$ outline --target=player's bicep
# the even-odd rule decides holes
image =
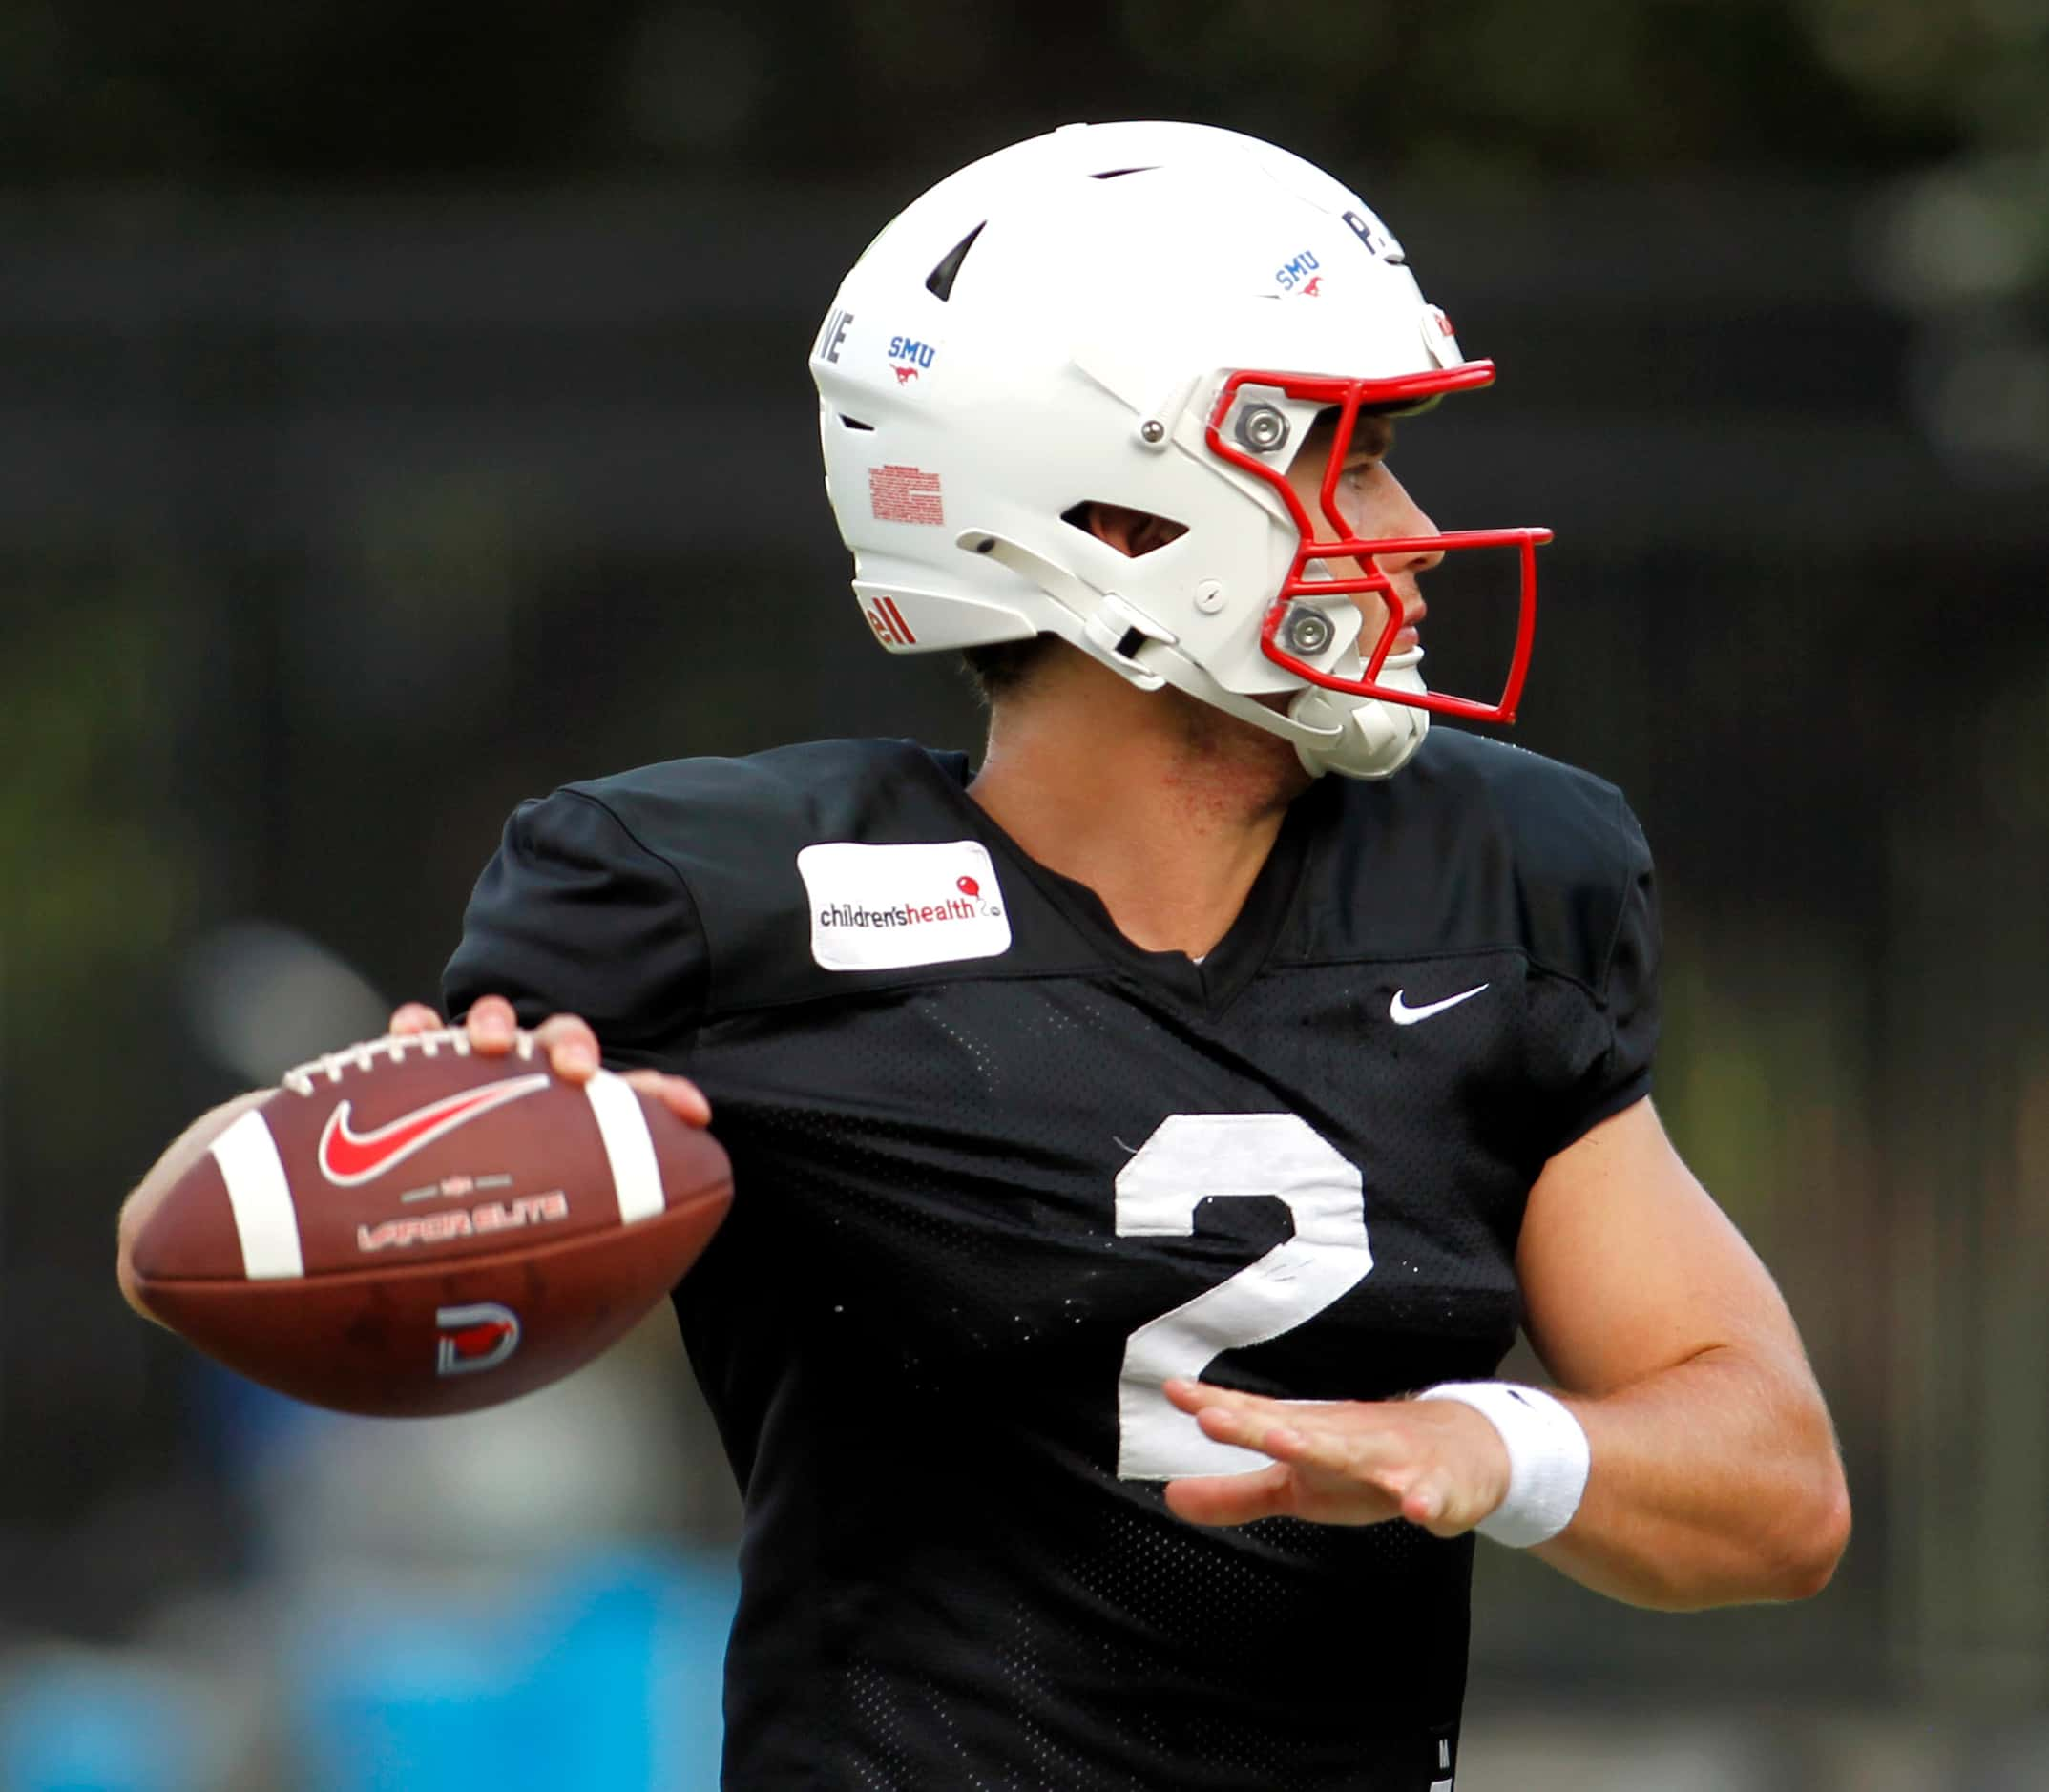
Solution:
[[[1741,1235],[1680,1159],[1647,1097],[1597,1126],[1552,1157],[1530,1194],[1516,1258],[1531,1343],[1560,1387],[1598,1396],[1714,1348],[1731,1345],[1800,1352],[1796,1331],[1771,1277]]]

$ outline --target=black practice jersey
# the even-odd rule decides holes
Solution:
[[[1165,1478],[1259,1465],[1208,1440],[1158,1391],[1177,1372],[1299,1399],[1380,1398],[1495,1370],[1521,1317],[1513,1259],[1528,1189],[1551,1154],[1647,1092],[1655,1027],[1656,924],[1645,844],[1614,787],[1534,755],[1438,727],[1408,768],[1383,783],[1324,778],[1296,802],[1233,929],[1202,962],[1130,945],[1090,890],[1034,863],[965,795],[966,761],[898,741],[818,742],[739,760],[677,761],[567,789],[517,810],[477,887],[446,986],[451,1013],[496,990],[531,1024],[552,1010],[586,1015],[615,1064],[685,1072],[706,1090],[736,1176],[731,1216],[675,1298],[683,1336],[745,1496],[741,1603],[728,1653],[726,1786],[744,1792],[856,1788],[1006,1792],[1421,1792],[1451,1778],[1466,1668],[1472,1540],[1441,1541],[1403,1522],[1347,1529],[1278,1519],[1223,1531],[1185,1526],[1163,1507]]]

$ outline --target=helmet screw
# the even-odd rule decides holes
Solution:
[[[1148,419],[1141,423],[1139,432],[1141,440],[1147,444],[1156,446],[1163,442],[1166,432],[1163,423],[1157,419]]]
[[[1235,433],[1242,444],[1259,453],[1265,454],[1278,450],[1286,441],[1289,431],[1288,420],[1274,406],[1256,403],[1242,411],[1235,427]]]
[[[1197,586],[1194,598],[1196,609],[1204,614],[1214,614],[1223,609],[1224,604],[1223,588],[1220,581],[1206,579]]]
[[[1317,610],[1307,606],[1296,606],[1283,628],[1284,638],[1290,651],[1301,656],[1312,656],[1323,652],[1330,644],[1334,631],[1329,619]]]

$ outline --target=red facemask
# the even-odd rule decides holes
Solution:
[[[1495,364],[1479,360],[1434,371],[1380,379],[1351,379],[1244,370],[1229,375],[1209,420],[1205,437],[1212,452],[1274,488],[1296,524],[1300,539],[1286,576],[1265,614],[1261,632],[1261,651],[1275,665],[1318,687],[1480,721],[1513,722],[1524,681],[1534,635],[1536,594],[1535,548],[1553,538],[1548,528],[1520,528],[1446,532],[1427,537],[1368,539],[1357,537],[1337,506],[1337,488],[1361,409],[1407,404],[1491,384]],[[1488,548],[1516,550],[1520,568],[1519,612],[1513,656],[1500,698],[1495,701],[1383,686],[1378,679],[1403,624],[1403,601],[1378,563],[1378,556]],[[1320,490],[1320,507],[1336,538],[1318,540],[1310,514],[1282,470],[1223,436],[1221,427],[1244,386],[1271,388],[1292,399],[1340,410],[1338,426]],[[1278,638],[1283,620],[1297,597],[1369,592],[1380,594],[1389,612],[1386,627],[1366,656],[1362,676],[1351,679],[1319,669],[1292,653]],[[1310,563],[1333,558],[1355,558],[1366,572],[1350,577],[1309,576]]]

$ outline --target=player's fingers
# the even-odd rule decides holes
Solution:
[[[650,1070],[636,1070],[624,1073],[624,1080],[631,1086],[662,1101],[669,1111],[687,1123],[696,1126],[708,1126],[711,1115],[710,1104],[700,1089],[689,1079]]]
[[[1371,1524],[1399,1515],[1405,1492],[1419,1472],[1416,1464],[1386,1428],[1359,1416],[1371,1407],[1349,1407],[1292,1408],[1283,1406],[1277,1414],[1205,1407],[1197,1416],[1201,1428],[1212,1438],[1272,1456],[1288,1475],[1289,1502],[1285,1509],[1300,1516],[1331,1523]],[[1428,1522],[1437,1534],[1453,1535],[1467,1528],[1440,1505],[1432,1507]]]
[[[1417,1469],[1413,1451],[1392,1427],[1373,1420],[1371,1407],[1352,1407],[1328,1418],[1312,1409],[1295,1428],[1300,1441],[1289,1448],[1269,1451],[1309,1469],[1380,1489],[1398,1499]]]
[[[1400,1509],[1402,1517],[1441,1536],[1454,1535],[1471,1526],[1456,1522],[1453,1511],[1452,1490],[1445,1477],[1438,1473],[1427,1472],[1416,1476],[1400,1494]]]
[[[1186,1522],[1209,1526],[1234,1525],[1288,1512],[1294,1508],[1291,1471],[1281,1464],[1268,1469],[1237,1475],[1185,1477],[1169,1482],[1163,1490],[1168,1509]]]
[[[1449,1465],[1439,1465],[1417,1474],[1402,1493],[1400,1503],[1401,1516],[1440,1537],[1449,1538],[1467,1533],[1482,1521],[1493,1508],[1491,1502]]]
[[[399,1006],[393,1012],[387,1025],[387,1032],[394,1035],[414,1035],[441,1029],[445,1024],[436,1011],[423,1003],[408,1002]]]
[[[1261,1410],[1205,1404],[1196,1414],[1200,1428],[1216,1441],[1256,1449],[1279,1458],[1293,1459],[1306,1454],[1309,1445],[1297,1427]]]
[[[1206,1405],[1228,1406],[1242,1404],[1252,1397],[1234,1390],[1190,1378],[1175,1377],[1163,1382],[1162,1389],[1172,1403],[1184,1411],[1195,1412]]]
[[[599,1067],[599,1051],[596,1033],[580,1016],[558,1013],[549,1017],[534,1032],[535,1044],[548,1054],[551,1067],[556,1075],[573,1082],[587,1082]]]
[[[1417,1477],[1403,1498],[1403,1515],[1444,1538],[1467,1533],[1484,1521],[1498,1506],[1499,1496],[1484,1479],[1476,1480],[1453,1463],[1435,1465]]]
[[[1260,1449],[1275,1457],[1338,1472],[1354,1472],[1386,1462],[1400,1460],[1383,1427],[1373,1423],[1371,1407],[1356,1403],[1313,1403],[1280,1401],[1198,1386],[1204,1397],[1192,1407],[1201,1427],[1217,1440]]]
[[[1292,1404],[1188,1378],[1171,1378],[1163,1384],[1163,1390],[1172,1404],[1191,1415],[1210,1407],[1240,1412],[1274,1415],[1290,1408]]]
[[[511,1003],[502,996],[487,995],[479,998],[469,1010],[465,1023],[472,1049],[484,1055],[501,1055],[512,1049],[517,1037],[516,1016]]]

